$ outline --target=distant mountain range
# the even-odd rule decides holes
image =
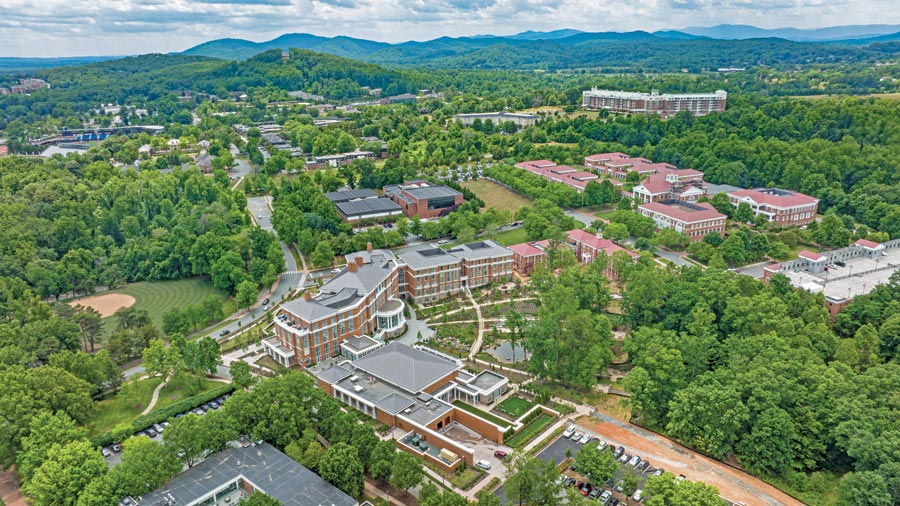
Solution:
[[[188,49],[183,54],[238,60],[244,60],[269,49],[297,48],[385,65],[442,67],[451,68],[534,68],[549,69],[572,68],[642,68],[657,69],[737,67],[779,63],[800,64],[812,62],[857,61],[873,55],[864,47],[878,42],[900,41],[900,26],[881,25],[836,27],[813,30],[786,29],[768,30],[742,25],[721,25],[717,27],[659,31],[593,32],[565,29],[546,32],[528,31],[509,36],[482,35],[467,37],[442,37],[427,41],[414,41],[392,44],[343,36],[327,37],[308,34],[286,34],[270,41],[256,42],[239,39],[213,40]],[[880,50],[878,56],[895,52]],[[801,37],[809,39],[804,41],[792,40]],[[661,60],[660,53],[669,55]]]
[[[852,25],[810,29],[785,28],[775,29],[764,29],[749,25],[741,25],[724,24],[711,27],[688,27],[679,31],[693,35],[725,40],[775,37],[800,42],[832,42],[846,40],[875,38],[880,36],[891,35],[896,38],[890,39],[895,41],[900,30],[900,25]]]

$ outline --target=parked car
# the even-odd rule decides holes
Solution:
[[[196,415],[200,416],[204,414],[204,411],[200,408],[196,408],[191,411],[191,412]]]
[[[621,463],[627,463],[631,459],[631,455],[627,454],[623,454],[616,460]]]
[[[682,474],[681,474],[676,477],[677,482],[685,481],[686,480],[686,476]]]
[[[121,452],[122,448],[121,445],[117,444],[113,444],[110,448],[114,453],[118,453]]]
[[[221,405],[216,401],[214,400],[209,402],[209,407],[214,410],[218,409]]]
[[[589,497],[593,499],[597,499],[601,494],[602,493],[602,489],[600,487],[596,487],[592,489],[588,495]]]
[[[562,435],[565,438],[569,438],[573,435],[575,431],[575,425],[571,425],[566,428]]]
[[[574,483],[574,487],[577,489],[581,489],[584,484],[585,483],[581,481],[577,481]]]
[[[591,441],[592,438],[593,437],[588,434],[583,434],[579,441],[580,444],[586,444]]]
[[[642,501],[643,497],[643,490],[641,489],[637,489],[632,496],[633,500],[638,502]]]
[[[264,305],[268,305],[270,301],[270,298],[265,298],[267,299],[264,299],[263,303]]]
[[[618,459],[624,452],[625,448],[623,447],[617,447],[613,449],[613,456]]]
[[[479,460],[477,461],[476,462],[476,466],[483,469],[488,470],[491,468],[491,464],[487,461],[483,460]]]
[[[593,487],[590,483],[584,483],[580,490],[582,495],[584,496],[588,496],[588,495],[591,491]]]
[[[574,485],[576,481],[574,478],[569,477],[564,481],[566,487]]]
[[[612,495],[611,491],[607,490],[605,490],[599,495],[599,500],[601,504],[608,504],[606,503],[610,501]]]
[[[150,438],[154,438],[158,436],[158,434],[156,430],[154,428],[150,427],[151,428],[147,428],[145,432]]]
[[[107,458],[111,456],[111,452],[107,449],[105,448],[101,448],[101,455],[105,458]]]
[[[619,506],[620,504],[624,506],[625,506],[625,503],[624,502],[620,502],[618,499],[614,498],[612,498],[609,503],[608,506]]]
[[[231,331],[229,329],[225,329],[220,332],[220,336],[224,336],[229,334]]]
[[[505,451],[500,450],[496,450],[494,453],[494,457],[501,459],[506,458],[507,454]]]
[[[665,471],[665,470],[661,468],[658,468],[652,472],[652,476],[661,476]]]
[[[602,451],[606,449],[609,445],[609,443],[608,442],[604,440],[600,440],[597,445],[598,450]]]
[[[836,261],[835,264],[836,265],[840,267],[846,267],[846,263],[842,261]]]
[[[574,441],[578,441],[583,435],[582,433],[575,431],[570,437],[571,440]]]
[[[160,433],[164,431],[165,427],[160,423],[157,423],[153,425],[153,427],[156,431]]]
[[[634,467],[636,467],[641,461],[641,457],[637,455],[635,455],[628,461],[628,465]]]
[[[644,472],[642,471],[646,470],[649,466],[650,462],[646,460],[643,460],[634,468],[638,471]]]

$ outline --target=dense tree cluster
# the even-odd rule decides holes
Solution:
[[[642,424],[662,430],[717,459],[736,454],[744,467],[765,475],[778,476],[803,484],[797,473],[827,469],[881,474],[888,482],[897,459],[892,449],[897,438],[894,421],[900,416],[896,404],[889,401],[900,383],[900,366],[880,353],[878,330],[870,324],[855,326],[851,317],[844,319],[849,337],[839,338],[832,332],[821,296],[794,290],[783,276],[776,276],[769,285],[714,268],[706,271],[694,268],[664,271],[639,268],[630,273],[623,299],[627,316],[634,329],[625,345],[634,366],[626,380],[635,413]]]
[[[243,279],[272,283],[284,266],[280,247],[272,235],[255,229],[249,235],[232,237],[246,227],[245,197],[228,189],[228,178],[208,178],[193,169],[164,174],[155,171],[123,172],[106,162],[92,162],[77,158],[44,160],[13,158],[0,160],[4,204],[0,208],[4,249],[0,254],[0,273],[27,281],[42,298],[67,294],[89,293],[99,286],[113,287],[122,282],[175,279],[196,275],[209,275],[216,287],[229,292]]]

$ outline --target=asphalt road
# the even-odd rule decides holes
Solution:
[[[274,229],[271,222],[271,212],[269,205],[272,199],[270,196],[262,196],[258,197],[247,197],[247,206],[253,217],[257,225],[264,230],[274,232]],[[289,270],[297,270],[295,269],[286,269]]]

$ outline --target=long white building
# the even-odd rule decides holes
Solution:
[[[583,91],[583,108],[597,110],[604,109],[613,112],[640,114],[656,114],[667,117],[682,111],[688,111],[697,116],[701,116],[714,112],[721,112],[725,110],[727,97],[727,91],[719,90],[714,93],[700,94],[659,94],[656,90],[649,93],[608,90],[593,89]]]

